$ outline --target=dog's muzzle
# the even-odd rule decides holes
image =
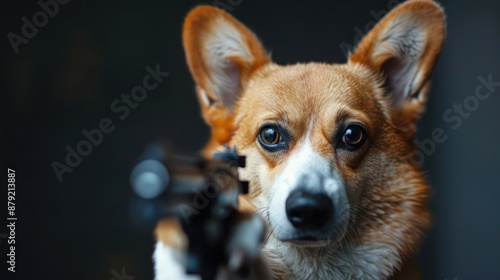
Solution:
[[[339,241],[344,235],[349,219],[349,202],[347,198],[345,185],[338,173],[332,166],[330,161],[315,151],[309,141],[305,141],[302,147],[298,148],[288,159],[280,175],[271,188],[268,219],[275,235],[278,240],[286,242],[300,243],[301,245],[314,246],[321,243]]]
[[[328,226],[334,216],[334,207],[332,201],[326,194],[320,193],[314,193],[303,190],[296,190],[290,194],[286,201],[286,211],[287,217],[290,222],[296,229],[303,230],[319,230]]]

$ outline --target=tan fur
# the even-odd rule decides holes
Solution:
[[[160,221],[157,226],[155,233],[157,240],[161,240],[165,244],[167,244],[174,249],[179,251],[186,250],[189,242],[187,237],[184,233],[182,227],[180,223],[177,219],[172,217],[173,218],[167,218]]]
[[[423,59],[420,63],[422,64],[422,79],[427,82],[421,82],[422,94],[417,98],[418,102],[407,103],[404,108],[393,113],[393,122],[406,132],[408,137],[413,137],[416,129],[415,124],[425,108],[421,103],[427,101],[427,94],[429,87],[429,81],[438,56],[441,50],[445,33],[444,15],[442,9],[436,5],[433,1],[409,1],[395,8],[392,12],[378,23],[370,33],[362,40],[354,54],[349,58],[349,62],[354,63],[361,63],[372,67],[377,70],[380,70],[387,59],[389,54],[385,53],[376,58],[372,55],[374,46],[380,43],[383,38],[383,33],[390,29],[389,24],[394,21],[395,16],[411,18],[420,23],[422,29],[426,31],[425,37],[428,42]],[[428,20],[419,20],[424,18]]]
[[[205,63],[206,59],[203,52],[198,51],[204,48],[204,34],[208,34],[212,32],[217,20],[222,19],[229,22],[238,29],[245,39],[248,52],[252,55],[251,59],[245,60],[235,57],[228,57],[228,59],[235,61],[242,72],[242,85],[246,84],[249,79],[250,74],[254,72],[263,65],[270,61],[260,43],[252,33],[239,22],[221,10],[207,6],[201,6],[191,12],[185,22],[183,36],[184,44],[186,53],[191,53],[192,55],[188,57],[188,64],[197,85],[198,96],[200,96],[200,89],[204,87],[209,98],[213,100],[218,99],[208,85],[210,77],[206,74],[211,72],[210,66]],[[205,155],[211,158],[211,151],[215,150],[222,143],[227,143],[231,138],[233,131],[232,125],[233,121],[233,115],[227,109],[220,106],[207,106],[204,102],[200,100],[203,118],[212,129],[211,138],[205,150]]]
[[[407,1],[397,7],[376,26],[361,42],[346,64],[332,64],[313,63],[282,66],[272,63],[256,37],[239,22],[226,13],[213,7],[203,6],[194,9],[186,18],[183,35],[188,64],[195,81],[204,119],[211,126],[212,134],[204,152],[208,156],[225,144],[236,145],[239,152],[247,156],[247,167],[241,171],[241,176],[251,181],[251,193],[240,200],[241,209],[246,212],[255,211],[263,197],[270,193],[269,188],[283,170],[288,158],[304,139],[310,122],[314,124],[309,136],[314,150],[329,161],[345,182],[347,195],[352,211],[347,231],[340,243],[349,245],[378,246],[392,250],[399,258],[391,265],[393,274],[402,267],[409,271],[415,267],[413,257],[424,232],[430,225],[430,215],[427,207],[428,187],[420,170],[410,159],[414,149],[415,124],[425,107],[430,78],[444,38],[444,16],[440,7],[432,1]],[[380,47],[395,22],[403,25],[409,22],[424,31],[421,43],[425,46],[420,60],[414,63],[419,66],[414,85],[401,104],[396,104],[385,87],[386,70],[395,53]],[[216,32],[221,21],[237,30],[243,39],[246,56],[225,58],[238,66],[240,76],[240,93],[234,108],[230,109],[222,105],[214,89],[206,48],[205,41]],[[283,123],[294,135],[287,152],[271,154],[260,147],[256,140],[259,126],[268,121]],[[368,137],[365,144],[358,150],[351,152],[335,149],[335,134],[342,123],[357,122],[365,126]],[[278,252],[268,252],[268,266],[273,270],[275,279],[287,279],[291,276],[290,264],[284,263]],[[162,223],[157,230],[159,239],[166,244],[173,244],[166,225]],[[200,95],[204,91],[212,103],[207,104]],[[404,278],[408,277],[404,270],[397,273]],[[301,249],[303,254],[318,251]]]

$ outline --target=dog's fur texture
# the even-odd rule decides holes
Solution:
[[[262,251],[261,272],[268,276],[253,274],[255,278],[290,279],[379,279],[415,277],[413,257],[425,230],[430,226],[430,215],[427,207],[428,187],[418,165],[413,159],[416,122],[424,111],[431,76],[445,36],[445,18],[441,7],[433,1],[417,0],[402,3],[381,20],[363,39],[345,64],[308,63],[283,66],[273,63],[256,36],[241,23],[225,12],[214,7],[200,6],[190,12],[184,24],[183,37],[189,68],[195,80],[203,117],[213,132],[204,152],[208,158],[225,144],[236,145],[240,154],[247,155],[247,167],[240,170],[241,176],[250,181],[251,193],[241,198],[241,211],[255,211],[263,216],[268,229],[268,237]],[[305,233],[293,227],[285,214],[285,199],[298,188],[325,193],[335,205],[333,220],[326,228]],[[158,242],[155,256],[156,279],[198,279],[184,274],[182,268],[185,257],[186,240],[175,223],[164,221],[157,227]],[[280,139],[286,142],[281,150],[267,151],[259,141],[259,130],[268,123],[283,128]],[[351,149],[345,147],[343,135],[350,124],[359,124],[364,128],[365,139],[361,146]],[[314,237],[315,241],[303,241],[305,235]]]

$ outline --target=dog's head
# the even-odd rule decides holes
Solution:
[[[204,151],[209,155],[224,144],[236,145],[240,153],[247,155],[247,166],[242,175],[251,181],[251,198],[256,207],[264,207],[269,225],[277,239],[303,245],[320,245],[327,241],[340,241],[347,236],[373,239],[387,234],[383,229],[396,231],[410,244],[417,240],[429,220],[425,205],[427,187],[412,159],[415,124],[424,109],[431,74],[440,51],[444,35],[444,18],[441,8],[431,1],[409,1],[397,7],[367,34],[345,64],[308,63],[285,66],[274,64],[254,34],[241,23],[225,12],[214,7],[202,6],[190,12],[184,24],[183,38],[189,67],[197,85],[197,92],[204,119],[212,128],[211,140]]]

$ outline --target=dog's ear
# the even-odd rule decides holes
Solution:
[[[397,7],[387,15],[365,36],[349,59],[349,63],[360,63],[368,66],[377,71],[383,79],[384,89],[391,102],[393,122],[400,128],[410,135],[414,135],[416,122],[424,110],[432,72],[435,65],[442,46],[445,34],[445,17],[441,7],[432,1],[418,0],[405,2]]]
[[[227,13],[217,8],[209,6],[199,6],[190,12],[185,21],[183,29],[183,42],[190,71],[197,85],[197,93],[202,109],[202,114],[205,120],[212,128],[212,139],[222,145],[230,140],[232,132],[232,114],[235,104],[245,88],[249,77],[254,71],[270,61],[264,49],[256,36],[241,23]]]

